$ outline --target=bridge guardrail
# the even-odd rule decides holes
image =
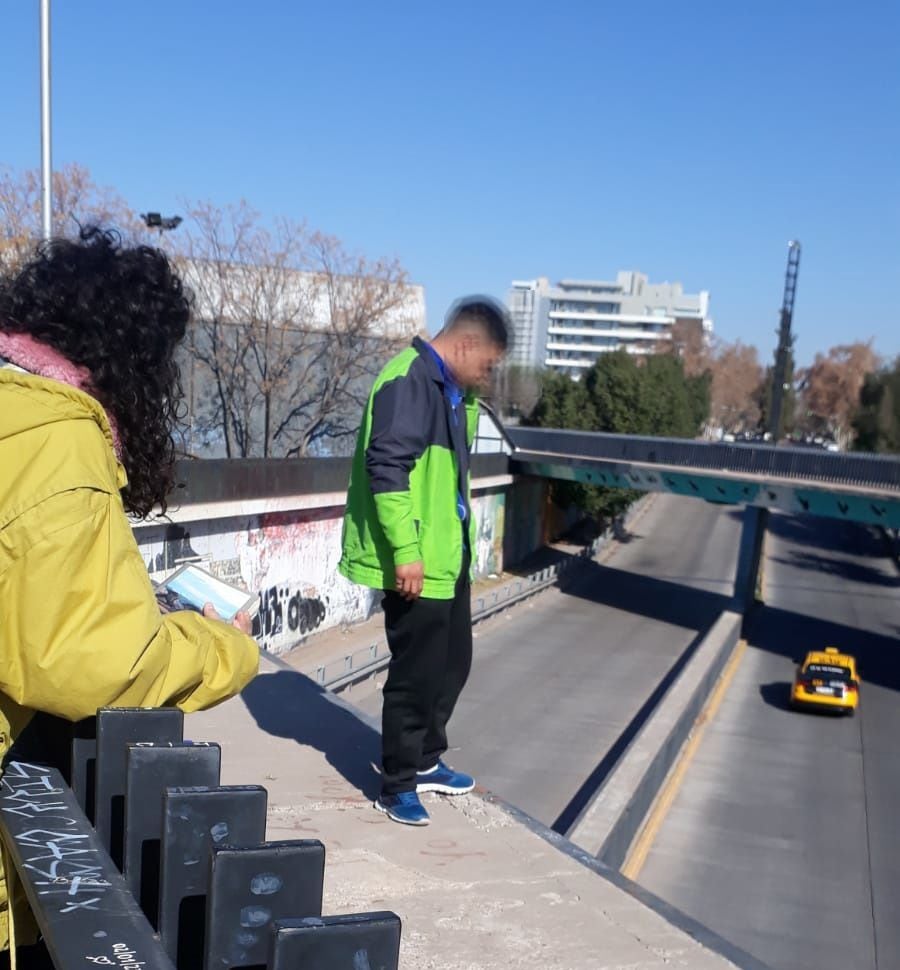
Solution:
[[[705,442],[692,440],[533,428],[514,427],[507,429],[515,448],[510,460],[515,461],[524,455],[552,453],[569,457],[734,472],[789,479],[800,479],[853,486],[865,486],[900,490],[900,457],[893,455],[827,452],[823,450],[769,445]]]
[[[395,913],[375,912],[345,916],[321,916],[326,847],[318,840],[265,841],[267,791],[259,786],[220,786],[220,748],[214,743],[182,741],[183,715],[176,709],[109,709],[98,712],[95,731],[81,730],[72,745],[71,788],[59,768],[13,760],[6,764],[0,784],[0,841],[15,872],[6,876],[21,883],[56,970],[103,966],[135,970],[191,970],[264,966],[269,970],[324,970],[339,966],[357,966],[360,952],[367,954],[368,965],[397,970],[401,924]]]

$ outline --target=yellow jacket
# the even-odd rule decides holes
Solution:
[[[177,706],[186,712],[207,708],[239,692],[257,673],[259,653],[254,641],[229,625],[188,612],[161,615],[119,494],[127,478],[113,451],[112,434],[103,408],[92,397],[69,385],[8,369],[0,369],[0,759],[38,709],[73,721],[93,715],[100,706]],[[6,883],[0,883],[0,950],[7,945]]]

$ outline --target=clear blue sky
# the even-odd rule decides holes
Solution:
[[[800,362],[832,344],[873,336],[882,354],[900,353],[900,5],[893,0],[762,0],[741,4],[716,0],[455,1],[305,3],[294,0],[153,0],[54,0],[54,160],[85,163],[99,183],[116,187],[135,208],[176,212],[181,198],[250,202],[265,214],[301,217],[372,256],[397,255],[426,292],[432,328],[456,294],[478,290],[504,295],[512,278],[610,277],[620,268],[639,268],[656,280],[681,280],[688,290],[709,289],[718,334],[758,344],[767,360],[774,344],[787,241],[798,237],[804,245],[795,316]],[[0,163],[35,167],[39,161],[37,0],[14,0],[0,7]]]

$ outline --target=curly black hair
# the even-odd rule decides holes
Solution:
[[[174,483],[174,433],[182,391],[174,350],[184,336],[191,312],[191,299],[164,252],[149,246],[124,247],[116,232],[95,227],[81,230],[79,241],[58,239],[39,245],[34,257],[13,278],[0,282],[0,328],[8,332],[23,332],[54,348],[72,362],[86,367],[91,374],[94,394],[117,424],[122,446],[122,459],[129,481],[122,498],[127,511],[145,519],[157,504],[165,512],[167,496]]]

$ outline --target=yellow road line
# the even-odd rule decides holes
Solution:
[[[681,787],[685,776],[705,733],[706,728],[717,712],[738,668],[747,646],[746,640],[740,640],[729,659],[706,704],[698,717],[691,735],[683,747],[673,768],[666,779],[642,827],[631,846],[621,871],[628,879],[637,880],[662,825]]]

